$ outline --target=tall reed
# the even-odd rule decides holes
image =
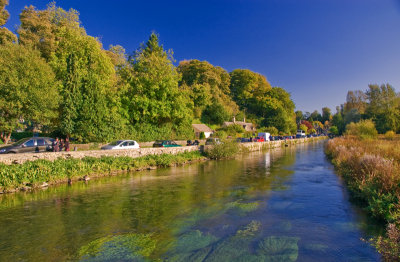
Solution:
[[[325,149],[326,154],[331,160],[339,174],[343,176],[349,189],[355,197],[361,199],[366,202],[367,210],[375,217],[383,220],[388,223],[387,232],[385,237],[379,237],[372,242],[387,261],[400,261],[400,140],[392,138],[389,140],[382,137],[378,139],[370,140],[362,140],[355,138],[345,137],[343,138],[336,138],[328,142]]]

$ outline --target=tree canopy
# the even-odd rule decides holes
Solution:
[[[23,123],[27,121],[31,121],[36,125],[46,125],[56,118],[56,110],[58,107],[59,98],[56,86],[56,82],[54,74],[51,68],[40,56],[39,52],[24,47],[16,44],[9,44],[5,45],[0,45],[0,132],[2,132],[3,140],[7,140],[12,131],[18,128],[21,128]]]

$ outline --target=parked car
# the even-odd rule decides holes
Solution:
[[[182,146],[177,144],[173,141],[169,140],[157,140],[153,145],[153,147],[179,147]]]
[[[237,138],[236,142],[237,141],[239,143],[245,143],[250,142],[250,138]]]
[[[187,142],[186,146],[197,146],[201,143],[197,140],[193,140],[195,141],[189,140],[187,140]]]
[[[259,134],[258,132],[258,137],[262,137],[264,140],[262,141],[270,141],[270,135],[271,137],[270,133],[266,132],[260,132]]]
[[[264,137],[255,137],[254,139],[253,137],[253,142],[264,142],[264,140],[265,142]]]
[[[106,150],[110,150],[127,149],[136,149],[140,148],[139,144],[136,141],[132,140],[118,140],[101,147],[101,149]]]
[[[220,139],[218,138],[207,138],[206,143],[205,141],[205,145],[211,145],[220,144],[222,143]]]
[[[41,152],[52,151],[52,143],[55,139],[47,137],[33,137],[29,138],[24,138],[13,144],[9,146],[7,146],[0,148],[0,154],[13,153],[24,153]]]

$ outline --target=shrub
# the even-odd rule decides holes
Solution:
[[[339,131],[337,127],[336,126],[332,126],[329,130],[330,133],[334,135],[339,135]]]
[[[219,129],[218,131],[224,131],[226,132],[228,136],[236,137],[238,134],[243,135],[244,131],[245,132],[244,128],[240,125],[233,124],[235,125],[230,125]]]
[[[229,158],[235,156],[239,151],[239,145],[236,141],[232,140],[224,140],[222,143],[214,145],[205,152],[206,156],[207,156],[212,159],[218,159]]]
[[[204,132],[201,132],[199,138],[201,139],[205,139],[205,135]]]
[[[219,130],[215,132],[213,136],[216,137],[223,139],[226,139],[228,135],[227,134],[226,132],[222,130]]]
[[[385,134],[385,138],[392,140],[394,139],[396,135],[394,131],[387,131]]]
[[[257,130],[260,132],[267,132],[271,134],[273,136],[274,136],[278,135],[279,132],[277,128],[275,127],[264,127]]]
[[[372,139],[377,137],[378,133],[372,120],[361,120],[360,122],[356,123],[353,122],[347,125],[345,135],[346,135],[354,136],[362,139]]]

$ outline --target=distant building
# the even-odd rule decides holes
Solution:
[[[223,123],[223,127],[226,127],[232,125],[238,125],[242,126],[245,130],[246,131],[255,132],[256,130],[255,126],[251,123],[246,123],[244,118],[243,121],[236,121],[234,116],[233,121],[234,122],[225,122]]]
[[[203,132],[206,138],[210,137],[213,133],[213,130],[206,125],[204,124],[192,124],[192,126],[194,130],[196,138],[199,138],[201,133]]]

